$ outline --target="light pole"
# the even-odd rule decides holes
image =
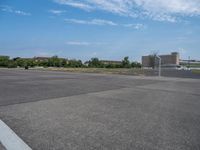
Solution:
[[[161,62],[162,60],[160,56],[156,55],[157,59],[158,57],[159,62],[159,66],[158,67],[159,71],[158,76],[161,77]]]

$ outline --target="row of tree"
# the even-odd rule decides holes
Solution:
[[[109,60],[106,64],[102,61],[97,58],[93,58],[89,61],[88,62],[88,67],[99,68],[141,68],[141,64],[137,62],[131,62],[129,61],[129,57],[124,57],[124,58],[121,62],[117,62],[117,63],[111,61],[109,64]]]
[[[141,64],[137,62],[130,62],[128,57],[126,57],[119,63],[113,63],[111,60],[110,63],[104,63],[100,60],[97,58],[93,58],[90,60],[84,63],[80,60],[69,60],[55,56],[48,58],[44,59],[26,58],[21,58],[19,57],[11,59],[7,56],[0,56],[0,67],[14,68],[19,67],[26,67],[24,68],[40,66],[45,67],[65,67],[78,68],[82,67],[99,68],[141,68]]]

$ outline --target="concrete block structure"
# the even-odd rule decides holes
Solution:
[[[171,54],[167,55],[158,55],[160,56],[162,60],[161,62],[162,66],[172,65],[176,65],[178,66],[180,64],[179,59],[180,61],[180,56],[178,52],[172,52]],[[151,56],[142,56],[142,66],[145,67],[152,67],[153,65],[152,63],[156,64],[155,63],[157,62],[153,60],[155,62],[152,62],[152,58]]]
[[[151,58],[150,56],[142,56],[142,66],[144,67],[148,67],[146,68],[152,67]]]

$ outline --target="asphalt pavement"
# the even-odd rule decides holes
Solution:
[[[63,150],[67,149],[78,150],[90,150],[94,149],[111,150],[131,150],[129,149],[142,150],[146,149],[151,150],[200,150],[200,144],[200,79],[194,79],[167,78],[145,77],[137,77],[129,76],[74,73],[27,70],[0,69],[0,118],[20,137],[34,150]]]

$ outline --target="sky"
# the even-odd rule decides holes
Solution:
[[[180,53],[182,59],[186,59],[190,56],[191,59],[196,59],[200,60],[200,0],[0,0],[0,55],[8,55],[12,57],[18,57],[51,56],[58,55],[56,56],[72,59],[80,59],[84,61],[94,57],[107,60],[120,60],[129,55],[130,60],[136,61],[140,61],[142,55],[148,55],[154,53],[163,54],[167,54],[175,51]]]

